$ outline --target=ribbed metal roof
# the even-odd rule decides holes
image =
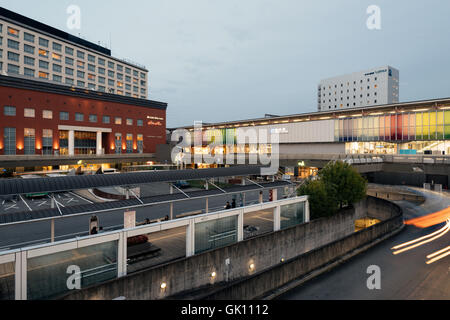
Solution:
[[[190,170],[183,170],[161,171],[142,172],[118,174],[95,175],[79,176],[72,176],[48,178],[24,179],[4,179],[0,180],[0,196],[31,194],[36,193],[52,193],[95,188],[119,186],[129,186],[159,182],[173,182],[183,180],[194,180],[218,177],[260,175],[260,166],[235,166],[237,167]]]
[[[120,209],[143,206],[141,202],[135,198],[127,200],[99,203],[60,208],[62,216],[57,208],[26,212],[0,214],[0,225],[5,224],[28,222],[35,220],[54,218],[56,217],[61,218],[78,214],[91,214],[103,211],[110,211]],[[224,189],[229,194],[253,191],[259,191],[265,189],[271,189],[291,185],[287,182],[281,181],[277,182],[261,184],[262,188],[256,185],[236,186]],[[162,195],[140,198],[145,206],[169,202],[186,200],[190,199],[181,193]],[[214,189],[212,190],[206,190],[187,192],[185,193],[191,198],[202,198],[214,196],[225,195],[221,190]]]

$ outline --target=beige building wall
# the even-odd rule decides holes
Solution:
[[[0,18],[0,68],[3,75],[19,75],[32,77],[60,84],[127,96],[144,99],[148,99],[148,70],[96,51],[25,26],[10,22]]]

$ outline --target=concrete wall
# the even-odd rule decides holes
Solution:
[[[382,218],[384,210],[388,212],[387,216],[392,216],[395,209],[387,201],[370,198],[358,204],[354,209],[348,209],[330,218],[316,220],[310,223],[262,236],[192,257],[183,259],[93,287],[74,292],[64,297],[64,299],[113,299],[120,296],[135,300],[161,299],[201,289],[211,289],[213,284],[224,284],[248,278],[258,272],[270,269],[280,264],[281,258],[286,261],[354,234],[355,227],[354,221],[369,214],[375,218]],[[344,245],[339,253],[353,247],[350,245]],[[167,283],[167,288],[163,291],[160,286],[163,282]],[[211,279],[211,272],[217,272],[217,278]],[[255,264],[255,270],[250,270],[250,264]],[[229,265],[225,264],[227,260],[231,261]]]
[[[272,268],[247,279],[239,281],[219,290],[202,296],[202,299],[218,300],[225,299],[235,299],[244,300],[259,299],[270,293],[275,289],[287,284],[317,269],[335,261],[346,254],[383,236],[401,227],[403,223],[402,215],[373,226],[322,247],[314,250],[284,263],[280,263]]]

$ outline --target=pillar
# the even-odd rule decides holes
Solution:
[[[259,203],[262,204],[263,202],[263,192],[261,191],[259,195]]]
[[[170,220],[173,220],[174,216],[173,206],[173,202],[170,202]],[[170,194],[173,194],[174,190],[173,185],[170,185]]]
[[[277,205],[274,209],[274,232],[281,230],[281,209],[280,205]]]
[[[206,204],[205,213],[209,213],[209,198],[206,198]]]
[[[195,224],[193,219],[191,219],[189,225],[187,226],[186,233],[186,257],[190,257],[194,255],[195,253]]]
[[[117,258],[118,264],[118,278],[126,276],[127,272],[127,234],[126,232],[122,232],[119,236],[118,249],[118,260]]]
[[[75,154],[75,139],[74,130],[71,130],[67,133],[69,133],[68,140],[68,142],[69,156],[74,156]]]
[[[241,210],[241,211],[238,216],[238,223],[237,228],[238,228],[237,232],[238,236],[238,242],[240,242],[244,240],[244,210]]]
[[[51,219],[51,241],[52,243],[55,242],[55,220],[53,219]]]
[[[97,155],[101,155],[103,154],[102,141],[102,133],[100,130],[98,133],[97,131],[96,146],[96,153]]]
[[[309,223],[310,221],[310,208],[309,201],[308,199],[305,203],[305,223]]]

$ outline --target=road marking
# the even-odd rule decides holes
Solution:
[[[29,211],[33,211],[31,208],[21,195],[19,195],[20,199],[24,202],[27,207],[28,207]]]
[[[15,203],[14,205],[12,205],[9,207],[5,208],[5,211],[12,209],[19,209],[16,205]]]
[[[68,193],[71,194],[79,198],[84,201],[88,202],[90,204],[94,204],[94,202],[90,201],[91,200],[85,199],[86,198],[80,196],[75,193],[71,192]]]

